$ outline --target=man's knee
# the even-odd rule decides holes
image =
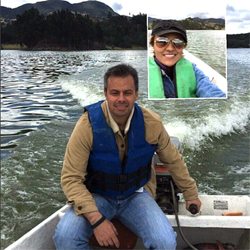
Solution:
[[[78,249],[89,249],[88,240],[87,238],[85,239],[81,237],[82,238],[77,238],[79,237],[75,234],[72,234],[69,232],[64,231],[56,230],[54,235],[53,238],[55,245],[57,250],[61,250]]]
[[[173,232],[164,235],[160,232],[152,235],[151,237],[148,236],[144,245],[145,245],[146,248],[153,249],[160,249],[171,250],[175,250],[177,242],[176,241],[176,235],[177,235],[175,231],[171,231]]]
[[[167,234],[163,237],[161,238],[163,239],[162,242],[164,244],[166,244],[167,248],[164,249],[168,249],[172,250],[176,249],[177,242],[176,241],[177,234],[173,229],[173,228],[170,229],[169,227],[169,230]]]
[[[169,238],[163,237],[165,238],[158,239],[158,240],[153,242],[152,245],[154,247],[150,249],[158,249],[171,250],[175,250],[176,248],[176,239],[174,238]]]
[[[53,239],[57,250],[58,248],[58,250],[65,249],[69,249],[70,246],[69,245],[71,240],[68,237],[68,236],[63,233],[59,230],[57,229],[54,234]]]
[[[72,247],[72,240],[77,237],[75,235],[77,231],[76,230],[75,231],[73,226],[67,223],[65,225],[65,223],[62,219],[58,224],[55,230],[55,232],[53,238],[56,248],[56,249],[60,250],[67,249],[71,249]]]

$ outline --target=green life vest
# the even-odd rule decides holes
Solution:
[[[196,94],[196,79],[192,64],[191,62],[182,57],[176,64],[175,68],[176,76],[176,82],[178,98],[192,98],[197,97]],[[149,57],[149,98],[156,98],[158,99],[165,98],[162,76],[161,71],[158,65],[157,65],[152,57]]]

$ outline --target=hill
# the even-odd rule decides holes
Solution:
[[[146,30],[147,18],[146,14],[141,14],[128,18],[127,16],[117,15],[113,15],[109,12],[107,17],[100,20],[91,18],[87,15],[76,13],[67,9],[57,10],[48,15],[42,15],[37,9],[33,8],[27,10],[21,15],[17,15],[16,20],[14,20],[1,27],[1,49],[25,48],[28,50],[89,50],[116,49],[146,49],[147,45],[147,35]],[[96,13],[98,9],[93,8]]]
[[[225,28],[225,20],[220,18],[214,18],[202,19],[197,17],[195,18],[190,18],[190,17],[183,20],[177,20],[185,29],[190,30],[224,30]],[[152,28],[156,23],[160,21],[160,19],[154,18],[149,17],[148,20],[149,28]]]
[[[13,9],[1,6],[1,16],[4,20],[9,21],[7,20],[15,19],[17,15],[22,15],[25,11],[31,9],[33,6],[33,8],[38,10],[41,14],[46,15],[50,14],[54,11],[65,9],[69,9],[68,10],[73,12],[77,12],[78,14],[87,15],[91,18],[96,19],[100,19],[107,18],[108,14],[110,13],[114,16],[115,16],[119,15],[111,8],[107,5],[101,2],[97,1],[85,1],[80,3],[72,4],[66,1],[60,0],[50,0],[46,1],[38,2],[34,4],[25,4]]]

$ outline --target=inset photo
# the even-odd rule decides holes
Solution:
[[[156,13],[148,13],[148,70],[149,74],[148,91],[148,99],[155,100],[173,98],[220,98],[225,99],[227,95],[226,64],[226,41],[225,22],[226,4],[224,1],[216,3],[216,9],[213,3],[196,2],[196,5],[182,1],[182,8],[175,11],[176,7],[174,3],[168,3],[168,9],[162,15],[160,11]],[[157,0],[157,4],[164,6],[165,2]]]

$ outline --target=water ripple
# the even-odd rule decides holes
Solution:
[[[60,76],[69,75],[81,72],[85,67],[86,62],[90,63],[90,59],[88,55],[64,52],[60,53],[50,52],[35,52],[13,51],[3,51],[1,61],[1,111],[2,115],[1,120],[2,124],[1,139],[1,150],[12,148],[17,146],[17,141],[20,137],[27,136],[31,132],[53,119],[64,119],[68,116],[65,110],[72,101],[71,95],[63,91],[58,80]]]

